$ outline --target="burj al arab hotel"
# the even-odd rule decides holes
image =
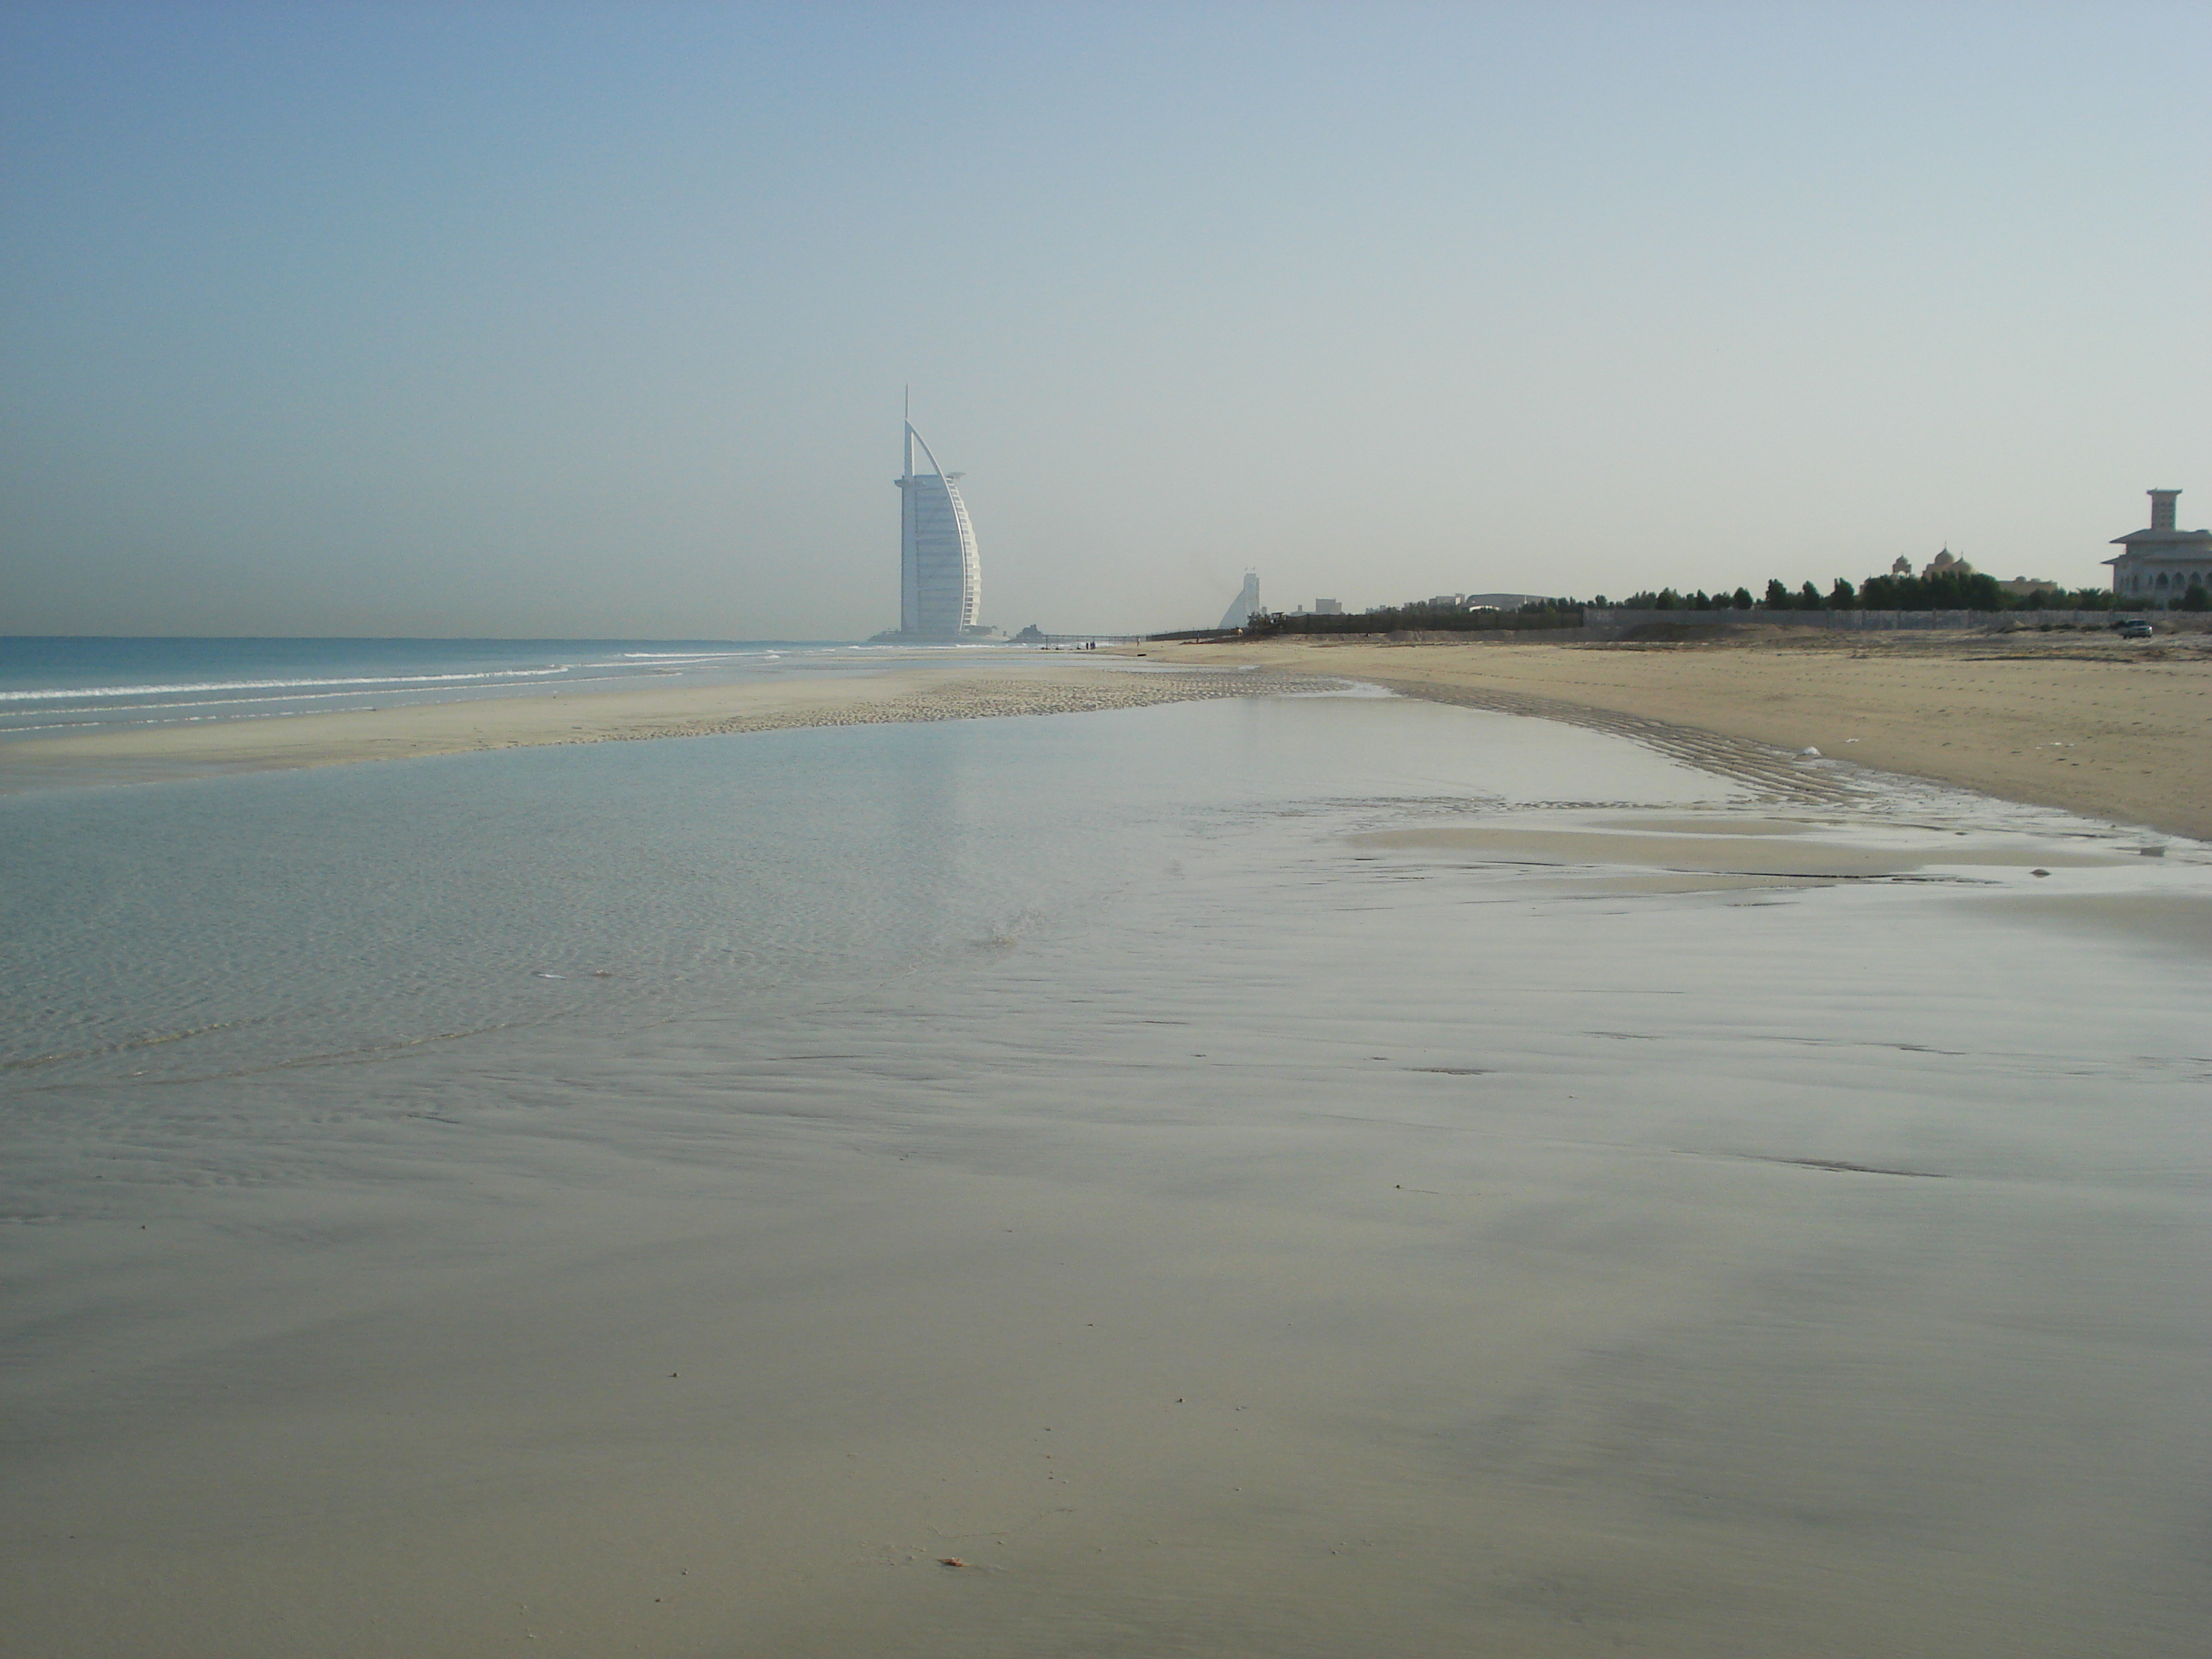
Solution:
[[[975,538],[956,482],[963,473],[946,473],[908,419],[904,425],[904,469],[896,483],[902,492],[902,600],[900,635],[910,639],[952,640],[994,636],[994,631],[980,623],[980,562]],[[915,471],[916,446],[929,465],[926,472]]]

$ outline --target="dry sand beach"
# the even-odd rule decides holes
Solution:
[[[1261,665],[1280,672],[1354,675],[1415,695],[1585,722],[1649,737],[1653,721],[1793,750],[1815,746],[1828,757],[1997,795],[2207,839],[2212,830],[2212,636],[2199,633],[2135,642],[2068,633],[1856,635],[1775,628],[1680,642],[1512,645],[1464,637],[1449,642],[1393,643],[1358,635],[1157,647],[1165,663]]]
[[[14,740],[0,746],[0,790],[69,784],[147,782],[528,747],[716,735],[801,727],[1088,712],[1237,694],[1247,687],[1219,672],[1130,673],[1066,655],[972,653],[954,667],[908,665],[805,680],[568,694],[538,691],[491,698],[259,720],[167,726]]]
[[[1565,646],[1462,640],[1397,642],[1362,636],[1147,647],[1142,675],[1075,655],[975,653],[954,668],[905,666],[845,678],[561,696],[530,695],[357,712],[16,740],[0,746],[0,790],[70,782],[143,781],[523,747],[708,735],[796,727],[1094,711],[1253,692],[1261,683],[1176,670],[1257,669],[1305,679],[1356,678],[1413,696],[1578,724],[1663,745],[1684,759],[1747,775],[1773,772],[1774,753],[1810,748],[1856,764],[2204,839],[2212,832],[2212,636],[2197,632],[2136,643],[2073,634],[1849,635],[1777,629],[1735,631],[1729,639]]]

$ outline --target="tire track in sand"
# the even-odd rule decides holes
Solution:
[[[1368,681],[1407,697],[1552,720],[1633,740],[1683,763],[1758,790],[1767,799],[1804,805],[1837,805],[1860,799],[1863,790],[1845,775],[1806,767],[1802,757],[1773,746],[1651,719],[1519,691],[1389,679]]]

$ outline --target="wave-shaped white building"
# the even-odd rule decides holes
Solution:
[[[979,555],[972,526],[956,482],[963,474],[945,472],[909,420],[904,424],[904,468],[897,484],[902,491],[902,586],[901,634],[912,638],[951,639],[989,634],[980,622],[981,580]],[[931,470],[917,474],[914,465],[917,444]]]

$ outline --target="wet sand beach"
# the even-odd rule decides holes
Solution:
[[[0,800],[19,873],[3,931],[20,1030],[5,1073],[6,1484],[0,1490],[0,1652],[13,1659],[418,1659],[421,1655],[849,1656],[1765,1656],[2194,1659],[2212,1609],[2202,1550],[2212,1195],[2197,988],[2212,953],[2212,850],[1738,744],[1352,694],[1206,699],[1047,720],[939,720],[465,754]]]
[[[1262,665],[1276,672],[1350,674],[1419,696],[1589,723],[1638,736],[1655,723],[1792,750],[1809,746],[1858,764],[2200,838],[2211,837],[2212,638],[2199,632],[2136,643],[2078,634],[1844,634],[1819,629],[1769,629],[1729,639],[1579,645],[1383,641],[1356,635],[1156,647],[1165,663]]]
[[[0,0],[0,1659],[2212,1659],[2212,2],[1158,0]]]

